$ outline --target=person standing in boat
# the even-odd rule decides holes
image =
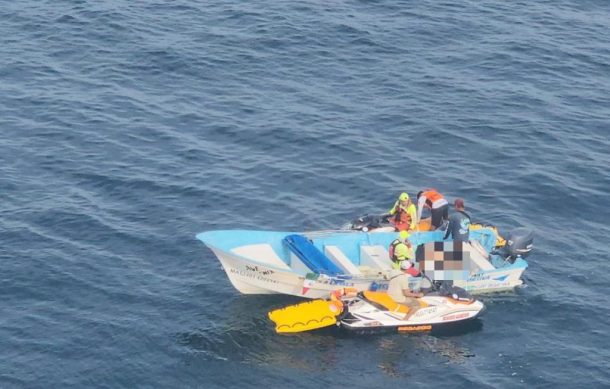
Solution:
[[[405,192],[403,192],[390,210],[385,216],[389,217],[390,223],[392,223],[397,231],[411,231],[415,229],[417,221],[417,211],[415,206],[410,199],[409,195]]]
[[[448,218],[448,203],[444,196],[434,189],[425,189],[427,190],[421,191],[417,194],[417,200],[418,204],[417,209],[417,220],[421,219],[421,215],[424,208],[428,208],[431,209],[431,230],[433,231],[439,228]]]
[[[389,255],[393,265],[393,269],[399,269],[402,262],[412,260],[414,257],[413,246],[409,239],[410,234],[406,231],[401,231],[398,238],[391,242],[389,249]]]
[[[471,217],[465,212],[464,199],[458,198],[454,201],[455,211],[449,219],[449,223],[444,239],[449,239],[447,238],[452,237],[453,241],[469,241],[469,232],[471,221]]]
[[[419,301],[416,299],[423,297],[423,293],[412,291],[409,286],[409,280],[412,276],[409,272],[413,267],[411,262],[407,260],[400,262],[400,274],[397,275],[391,278],[388,287],[388,294],[392,299],[398,303],[408,307],[408,312],[404,319],[404,320],[408,320],[420,307]]]

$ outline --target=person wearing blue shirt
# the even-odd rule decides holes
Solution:
[[[464,199],[459,198],[454,201],[455,208],[455,212],[450,216],[448,226],[444,238],[445,239],[452,237],[453,241],[469,241],[469,232],[471,221],[471,217],[465,212]]]

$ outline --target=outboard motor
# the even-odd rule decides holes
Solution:
[[[533,230],[525,228],[517,228],[509,233],[506,239],[506,245],[499,250],[499,252],[507,261],[508,259],[512,264],[518,256],[523,258],[527,257],[533,248]]]

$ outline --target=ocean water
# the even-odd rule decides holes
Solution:
[[[0,15],[0,388],[123,387],[211,388],[218,387],[366,388],[394,386],[472,388],[608,387],[610,383],[610,265],[610,205],[610,4],[607,0],[515,2],[493,0],[457,2],[415,1],[246,1],[2,1]],[[296,301],[288,296],[243,296],[233,289],[213,254],[194,237],[200,231],[233,228],[301,231],[334,228],[363,213],[385,211],[402,190],[413,194],[426,187],[435,187],[451,199],[462,196],[473,217],[507,230],[524,226],[535,230],[535,250],[526,273],[526,288],[483,299],[488,307],[479,329],[451,336],[401,335],[350,337],[322,332],[279,337],[266,317],[268,310]]]

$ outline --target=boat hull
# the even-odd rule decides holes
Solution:
[[[386,290],[388,281],[381,278],[332,277],[312,274],[310,279],[306,276],[300,275],[290,271],[277,269],[266,265],[245,259],[239,256],[216,249],[212,249],[219,260],[231,283],[242,294],[284,294],[314,299],[327,297],[331,291],[345,287],[351,287],[361,291],[374,289]]]
[[[523,284],[522,276],[527,267],[527,262],[519,258],[515,263],[505,268],[475,273],[466,280],[455,280],[453,284],[464,289],[472,294],[482,294],[513,290]]]
[[[288,271],[284,271],[269,267],[263,264],[245,260],[244,258],[217,250],[213,250],[218,258],[232,285],[242,294],[284,294],[313,299],[326,297],[331,291],[344,287],[351,287],[361,291],[371,290],[378,291],[387,290],[389,281],[383,276],[367,278],[343,277],[334,277],[312,274],[310,278]],[[510,291],[524,283],[520,278],[526,267],[479,273],[472,276],[467,280],[454,280],[453,285],[460,287],[472,294],[481,294]],[[417,288],[417,283],[413,286]]]
[[[378,262],[386,261],[386,268],[362,266],[362,251],[357,251],[361,246],[386,248],[395,237],[395,233],[371,233],[353,232],[325,233],[321,232],[307,233],[321,250],[330,246],[339,247],[346,252],[346,258],[356,258],[351,266],[359,265],[359,274],[341,274],[329,275],[317,273],[295,265],[296,259],[281,242],[284,237],[293,234],[288,232],[258,231],[212,231],[199,234],[198,238],[208,246],[219,260],[231,283],[242,294],[284,294],[313,299],[327,297],[329,292],[344,287],[350,287],[360,291],[385,291],[393,272],[387,253],[376,258]],[[498,268],[488,265],[490,269],[467,275],[468,278],[451,280],[454,286],[458,286],[473,294],[489,293],[513,289],[523,283],[521,277],[528,263],[518,258],[513,264],[505,264]],[[418,243],[435,241],[443,236],[431,232],[417,234]],[[413,278],[411,287],[416,290],[420,285],[422,278]]]

